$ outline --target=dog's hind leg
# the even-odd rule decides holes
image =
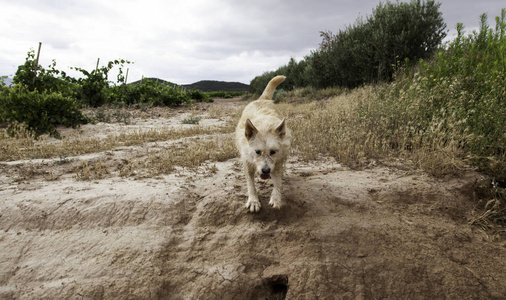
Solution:
[[[282,201],[281,197],[282,193],[282,181],[283,169],[281,168],[277,168],[271,173],[271,177],[273,182],[273,189],[269,203],[272,207],[276,209],[280,209],[282,205]]]
[[[254,179],[255,173],[255,167],[247,164],[245,162],[244,167],[246,177],[248,192],[248,199],[245,206],[251,212],[259,212],[261,207],[261,205],[258,199],[257,191],[256,191]]]

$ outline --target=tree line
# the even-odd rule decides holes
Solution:
[[[364,84],[385,81],[391,81],[397,69],[402,66],[409,66],[421,59],[426,59],[432,56],[439,47],[446,36],[446,25],[439,9],[441,5],[431,0],[427,1],[413,0],[409,2],[390,2],[380,3],[373,11],[371,15],[365,18],[358,18],[355,23],[335,33],[328,31],[319,32],[323,40],[318,48],[298,62],[292,59],[285,65],[256,77],[250,82],[250,92],[260,95],[267,82],[274,76],[280,74],[287,76],[287,80],[283,84],[283,89],[290,90],[297,88],[311,86],[315,88],[340,87],[353,88]]]

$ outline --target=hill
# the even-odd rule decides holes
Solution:
[[[204,92],[225,91],[229,92],[234,91],[249,91],[249,85],[237,82],[229,82],[219,81],[206,80],[200,81],[187,85],[182,85],[185,87],[191,89],[196,89],[200,90]]]
[[[162,83],[168,83],[176,86],[180,86],[189,89],[195,89],[199,90],[203,92],[214,92],[218,91],[233,92],[240,92],[249,90],[249,85],[238,82],[230,82],[207,80],[200,81],[190,84],[180,85],[170,82],[157,78],[144,78],[151,80]],[[141,80],[130,83],[133,84],[137,84],[141,82]]]
[[[174,86],[178,86],[178,84],[177,84],[157,78],[151,78],[147,77],[141,80],[135,81],[128,84],[138,84],[142,82],[142,80],[149,80],[161,83],[165,83],[170,84]]]

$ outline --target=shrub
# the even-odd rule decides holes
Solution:
[[[54,59],[47,70],[40,65],[37,66],[37,71],[35,71],[35,54],[33,49],[28,52],[26,60],[24,64],[19,66],[13,79],[13,84],[24,86],[28,91],[51,92],[57,92],[67,96],[73,96],[76,86],[64,72],[56,69],[56,62]]]
[[[207,95],[212,98],[223,98],[228,99],[245,95],[248,92],[240,91],[215,91],[213,92],[206,92]]]
[[[385,107],[395,107],[396,114],[391,114],[389,118],[390,127],[394,128],[399,124],[408,124],[413,136],[419,136],[418,143],[434,139],[437,132],[439,141],[433,151],[439,151],[437,147],[444,147],[452,144],[465,154],[465,158],[500,181],[506,181],[506,77],[506,21],[506,10],[502,9],[501,17],[497,17],[495,30],[488,27],[486,15],[482,15],[480,30],[466,37],[463,33],[463,24],[458,24],[458,37],[448,45],[448,49],[441,51],[430,61],[420,61],[419,66],[410,72],[408,76],[400,72],[396,82],[383,92],[379,105]],[[411,140],[411,145],[415,144],[416,140]]]
[[[161,82],[149,79],[145,79],[141,82],[129,84],[124,84],[112,88],[111,97],[111,102],[123,103],[127,105],[139,104],[151,106],[175,106],[190,102],[192,100],[199,102],[206,102],[211,100],[207,94],[197,90],[187,91],[173,83],[167,82]]]
[[[23,123],[27,128],[35,133],[35,137],[48,132],[51,136],[60,137],[54,125],[63,125],[74,128],[79,125],[88,123],[91,120],[82,114],[76,101],[69,97],[65,97],[59,93],[40,93],[37,91],[29,91],[23,86],[17,86],[3,91],[0,103],[0,122],[9,122],[12,129],[18,123]]]
[[[199,90],[195,89],[194,89],[190,91],[189,92],[189,97],[193,100],[197,102],[210,102],[211,100],[211,99],[208,93],[205,93]]]
[[[77,84],[77,90],[76,94],[77,100],[81,102],[83,105],[87,105],[93,107],[97,107],[114,102],[118,101],[117,96],[119,95],[113,93],[115,90],[110,87],[110,83],[107,76],[114,66],[119,66],[119,73],[117,77],[117,83],[124,83],[123,71],[122,71],[124,64],[128,64],[132,63],[124,59],[120,60],[109,61],[107,65],[96,69],[90,72],[82,68],[74,67],[73,69],[82,73],[84,77],[76,79],[70,79]]]
[[[354,25],[340,31],[335,35],[329,32],[322,34],[323,41],[318,50],[313,52],[312,69],[313,86],[319,87],[342,86],[353,88],[368,83],[379,81],[390,81],[397,68],[405,61],[415,61],[426,58],[431,57],[440,45],[446,35],[444,31],[446,26],[439,11],[440,4],[437,4],[433,1],[422,2],[418,0],[409,3],[399,2],[394,4],[388,1],[379,4],[367,20],[358,19]]]

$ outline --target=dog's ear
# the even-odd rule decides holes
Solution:
[[[255,126],[254,126],[250,120],[251,119],[247,119],[246,121],[245,128],[245,135],[247,139],[248,140],[252,139],[257,133],[258,131]]]
[[[286,129],[285,120],[284,118],[280,125],[276,128],[275,132],[280,139],[284,138],[286,134]]]

